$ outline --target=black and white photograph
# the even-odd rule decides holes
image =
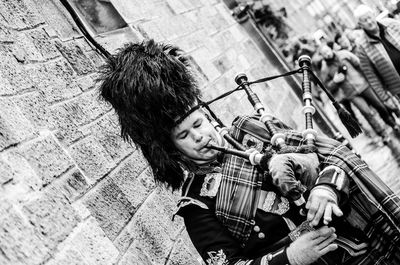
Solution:
[[[400,265],[400,0],[18,0],[0,0],[0,265]]]

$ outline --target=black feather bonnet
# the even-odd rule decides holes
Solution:
[[[149,162],[153,170],[156,182],[162,182],[174,190],[179,188],[183,182],[183,171],[180,165],[179,154],[170,137],[171,130],[176,126],[175,120],[185,114],[201,95],[188,64],[188,59],[184,57],[182,51],[175,46],[157,43],[153,40],[148,40],[140,43],[130,43],[119,49],[116,54],[107,59],[106,63],[101,69],[99,78],[100,86],[100,97],[111,104],[118,116],[121,128],[121,135],[126,140],[131,140],[140,145],[144,155]]]

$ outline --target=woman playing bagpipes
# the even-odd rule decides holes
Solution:
[[[107,60],[100,77],[100,96],[112,105],[120,121],[122,136],[140,145],[144,155],[151,165],[157,183],[164,184],[174,190],[182,189],[182,197],[178,204],[177,214],[182,217],[191,240],[206,264],[288,264],[295,265],[318,264],[400,264],[399,242],[400,238],[400,207],[399,200],[360,159],[344,146],[332,139],[316,136],[314,160],[297,154],[281,156],[283,160],[276,164],[292,169],[287,173],[305,177],[301,178],[305,188],[304,196],[307,200],[307,213],[303,214],[290,199],[286,198],[279,187],[274,184],[270,174],[284,174],[286,170],[280,170],[270,166],[269,162],[279,160],[279,153],[270,152],[273,135],[257,115],[238,117],[234,122],[229,134],[247,148],[270,154],[262,157],[265,166],[260,167],[240,157],[223,153],[211,148],[211,144],[222,146],[229,145],[212,124],[199,99],[201,95],[192,76],[188,62],[177,47],[157,43],[151,40],[136,44],[128,44]],[[292,130],[276,119],[270,120],[284,135],[285,144],[291,147],[301,146],[304,142],[302,134]]]

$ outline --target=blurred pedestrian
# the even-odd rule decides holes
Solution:
[[[261,7],[257,7],[260,5],[254,5],[253,8],[255,21],[259,24],[263,26],[268,29],[269,34],[271,38],[275,40],[278,39],[288,39],[288,24],[286,23],[283,11],[287,10],[275,10],[268,4],[265,5],[261,5]]]
[[[324,81],[327,87],[334,95],[338,102],[349,100],[359,109],[361,113],[367,120],[378,135],[382,137],[383,142],[386,143],[389,141],[389,137],[383,125],[376,119],[376,115],[371,107],[372,106],[377,110],[386,124],[397,129],[396,123],[393,117],[389,114],[387,110],[373,91],[363,74],[360,68],[359,60],[356,55],[346,50],[333,51],[327,44],[321,47],[320,52],[324,59],[321,66],[321,77]]]
[[[338,32],[335,36],[334,41],[339,47],[338,51],[339,50],[347,50],[354,53],[354,51],[356,47],[354,42],[350,41],[350,40],[347,36],[346,31],[342,33]],[[351,106],[351,100],[347,98],[344,98],[341,102],[341,103],[346,109],[361,126],[361,122],[358,119],[353,110]],[[364,130],[365,133],[368,130]]]
[[[400,96],[400,22],[393,19],[385,18],[378,22],[375,17],[374,11],[369,7],[365,5],[360,5],[355,10],[354,15],[358,22],[358,25],[363,29],[363,33],[358,40],[357,54],[360,60],[360,66],[370,84],[379,97],[384,103],[386,107],[399,116],[400,112],[393,99],[387,92],[388,90],[392,95]]]
[[[390,110],[388,110],[381,100],[378,98],[376,94],[369,85],[359,96],[361,96],[363,101],[365,100],[367,104],[376,108],[370,110],[372,116],[377,114],[375,109],[380,110],[379,114],[381,115],[381,118],[385,117],[390,114]],[[347,29],[342,33],[338,32],[334,38],[335,43],[340,46],[340,50],[344,50],[349,51],[354,54],[358,53],[357,52],[357,48],[356,39],[357,32],[353,30]],[[356,101],[360,100],[356,97],[354,100],[346,98],[341,102],[345,108],[349,111],[356,120],[358,120],[352,108],[351,103],[352,101]],[[359,104],[353,103],[358,108],[362,103],[365,106],[364,102],[360,102]],[[367,130],[363,131],[369,136],[370,136]],[[359,63],[356,68],[360,71]],[[368,116],[363,115],[368,121]],[[388,118],[393,121],[392,117]],[[364,108],[364,112],[368,110]],[[362,124],[359,120],[360,126]],[[359,111],[363,114],[363,111]],[[392,126],[396,126],[393,123]]]
[[[292,60],[294,65],[296,67],[298,58],[303,55],[307,55],[311,57],[313,57],[313,56],[317,50],[317,45],[315,41],[311,36],[305,35],[301,35],[294,39],[292,48],[293,59]]]
[[[356,51],[356,45],[354,41],[350,40],[350,39],[348,36],[349,32],[345,31],[346,32],[340,33],[339,32],[335,35],[334,40],[334,41],[338,46],[339,44],[340,48],[339,50],[347,50],[353,53],[357,52]]]

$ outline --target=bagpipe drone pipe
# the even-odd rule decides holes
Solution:
[[[230,146],[217,146],[211,142],[209,146],[226,154],[230,157],[222,163],[227,163],[226,179],[223,179],[220,188],[225,189],[217,199],[216,213],[228,227],[232,226],[231,232],[237,230],[237,223],[224,217],[229,215],[231,210],[232,215],[236,214],[233,209],[239,209],[246,205],[250,205],[242,218],[250,220],[254,217],[257,207],[254,202],[254,196],[244,197],[240,195],[237,187],[245,183],[260,183],[266,175],[270,178],[275,178],[269,174],[269,164],[272,157],[295,154],[314,157],[316,161],[326,168],[332,167],[341,169],[350,179],[350,191],[343,219],[348,225],[343,226],[351,229],[343,232],[347,237],[339,236],[336,242],[354,256],[365,254],[367,246],[365,242],[351,236],[351,232],[358,231],[367,236],[370,243],[379,252],[383,252],[399,243],[400,229],[400,200],[364,162],[344,144],[334,139],[316,133],[313,127],[312,116],[315,110],[312,104],[312,98],[310,76],[313,76],[317,83],[325,91],[337,110],[342,121],[352,137],[358,135],[361,131],[356,122],[352,120],[349,114],[338,104],[311,70],[309,56],[299,57],[300,68],[282,75],[268,77],[254,81],[248,81],[246,75],[240,74],[234,79],[239,86],[208,102],[200,102],[201,106],[208,110],[215,126]],[[283,76],[301,73],[303,76],[302,84],[303,94],[303,110],[306,123],[304,132],[296,132],[272,115],[267,113],[257,96],[250,88],[252,84],[264,82]],[[258,115],[240,117],[234,120],[233,125],[229,131],[222,122],[210,108],[210,104],[239,90],[244,90]],[[303,195],[314,185],[315,179],[302,179],[300,175],[295,175],[293,179],[272,179],[271,183],[294,204],[298,206],[301,213],[305,208],[305,199]],[[304,222],[282,241],[289,242],[305,231],[315,229]],[[299,185],[290,184],[301,182],[306,189],[302,189]],[[383,242],[391,242],[384,246],[378,243]],[[338,174],[333,169],[329,174]],[[368,211],[367,215],[360,217],[359,213],[365,214]],[[219,209],[222,204],[229,204]],[[376,229],[377,225],[383,228]],[[247,179],[238,180],[242,177]],[[243,230],[248,229],[244,226]]]
[[[264,124],[269,136],[268,142],[274,147],[267,151],[253,148],[246,150],[243,145],[230,136],[223,124],[210,109],[209,105],[223,96],[230,94],[229,92],[213,100],[206,103],[202,102],[201,104],[206,107],[214,119],[213,123],[215,127],[221,134],[235,149],[217,146],[212,143],[208,144],[210,148],[241,157],[247,159],[252,165],[256,165],[262,170],[268,172],[269,163],[273,155],[277,156],[294,153],[298,156],[306,156],[310,159],[318,160],[316,153],[317,149],[315,143],[317,132],[313,127],[312,115],[316,112],[312,102],[312,97],[310,76],[311,70],[310,71],[311,60],[309,56],[304,55],[299,58],[300,69],[288,73],[283,75],[265,78],[251,82],[248,82],[246,74],[240,74],[236,76],[235,80],[239,87],[232,91],[240,89],[245,91],[249,101],[258,115],[260,123]],[[302,133],[303,141],[298,145],[288,145],[285,141],[285,132],[289,129],[278,125],[272,114],[266,112],[265,108],[258,97],[253,91],[250,86],[252,84],[265,82],[278,77],[298,73],[302,73],[303,106],[302,111],[305,117],[305,129]],[[305,201],[303,194],[306,190],[304,186],[299,183],[307,183],[312,185],[315,180],[301,179],[301,176],[293,176],[293,178],[282,178],[277,175],[271,174],[272,181],[283,195],[287,197],[304,211]],[[339,114],[345,117],[343,122],[353,137],[359,134],[361,130],[356,122],[352,120],[350,115],[335,101],[333,101],[334,106],[337,107]],[[332,95],[327,96],[333,99]]]

